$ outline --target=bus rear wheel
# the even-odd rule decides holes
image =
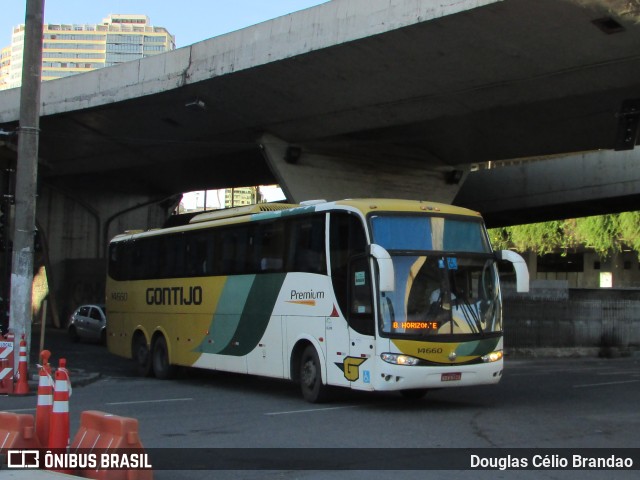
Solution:
[[[164,336],[160,336],[153,342],[152,355],[152,361],[153,371],[157,379],[169,379],[174,375],[175,367],[170,364],[168,349]]]
[[[141,333],[138,333],[133,340],[132,353],[133,358],[136,364],[136,370],[139,375],[145,377],[150,376],[152,372],[151,363],[151,358],[149,348],[145,338]]]
[[[300,384],[302,393],[305,400],[311,403],[321,403],[327,401],[329,394],[329,387],[322,383],[321,366],[318,355],[315,348],[310,344],[305,349],[301,357],[300,370]]]

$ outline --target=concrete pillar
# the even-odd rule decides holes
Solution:
[[[387,162],[379,157],[373,158],[338,156],[334,154],[320,152],[312,147],[296,144],[291,144],[272,135],[266,134],[259,140],[268,163],[287,198],[291,202],[315,199],[336,200],[348,198],[359,198],[376,197],[427,200],[445,203],[451,203],[468,173],[468,167],[436,166],[411,158],[396,156],[389,156]]]

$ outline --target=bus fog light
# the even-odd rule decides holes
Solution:
[[[398,365],[404,365],[413,366],[419,364],[419,359],[406,355],[400,354],[388,353],[382,353],[381,357],[385,362]]]
[[[490,363],[498,361],[502,359],[503,357],[503,351],[494,351],[482,357],[482,361],[486,363]]]

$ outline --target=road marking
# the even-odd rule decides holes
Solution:
[[[633,376],[638,375],[638,374],[628,371],[612,371],[608,372],[604,371],[606,372],[600,372],[596,373],[596,375],[601,376],[613,376],[620,375],[618,376],[626,375]]]
[[[311,413],[315,412],[335,410],[360,407],[358,405],[349,405],[351,406],[329,407],[313,409],[295,410],[291,411],[275,412],[265,413],[264,415],[268,416],[285,415],[290,414],[307,413]]]
[[[591,387],[602,386],[615,385],[622,384],[635,383],[640,382],[640,380],[630,380],[626,381],[621,381],[609,382],[601,383],[589,384],[577,385],[573,385],[573,388],[580,388]]]
[[[23,412],[27,412],[34,411],[37,409],[35,408],[30,408],[26,409],[21,409],[3,410],[3,411],[12,413]]]
[[[105,403],[105,405],[129,405],[134,404],[157,403],[167,402],[188,401],[192,401],[194,398],[177,398],[173,399],[165,399],[147,400],[137,401],[115,402]]]

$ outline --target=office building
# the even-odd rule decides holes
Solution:
[[[43,29],[43,59],[42,80],[50,80],[77,74],[166,52],[175,49],[175,38],[163,27],[151,26],[149,17],[145,15],[134,15],[112,14],[105,18],[101,24],[44,24]],[[10,46],[2,49],[2,56],[0,62],[0,89],[18,87],[21,83],[25,25],[14,27]]]
[[[239,188],[231,188],[225,189],[225,197],[224,208],[228,208],[254,204],[259,203],[258,187],[241,187]]]
[[[0,90],[4,89],[8,83],[9,70],[11,54],[11,46],[0,49]]]

